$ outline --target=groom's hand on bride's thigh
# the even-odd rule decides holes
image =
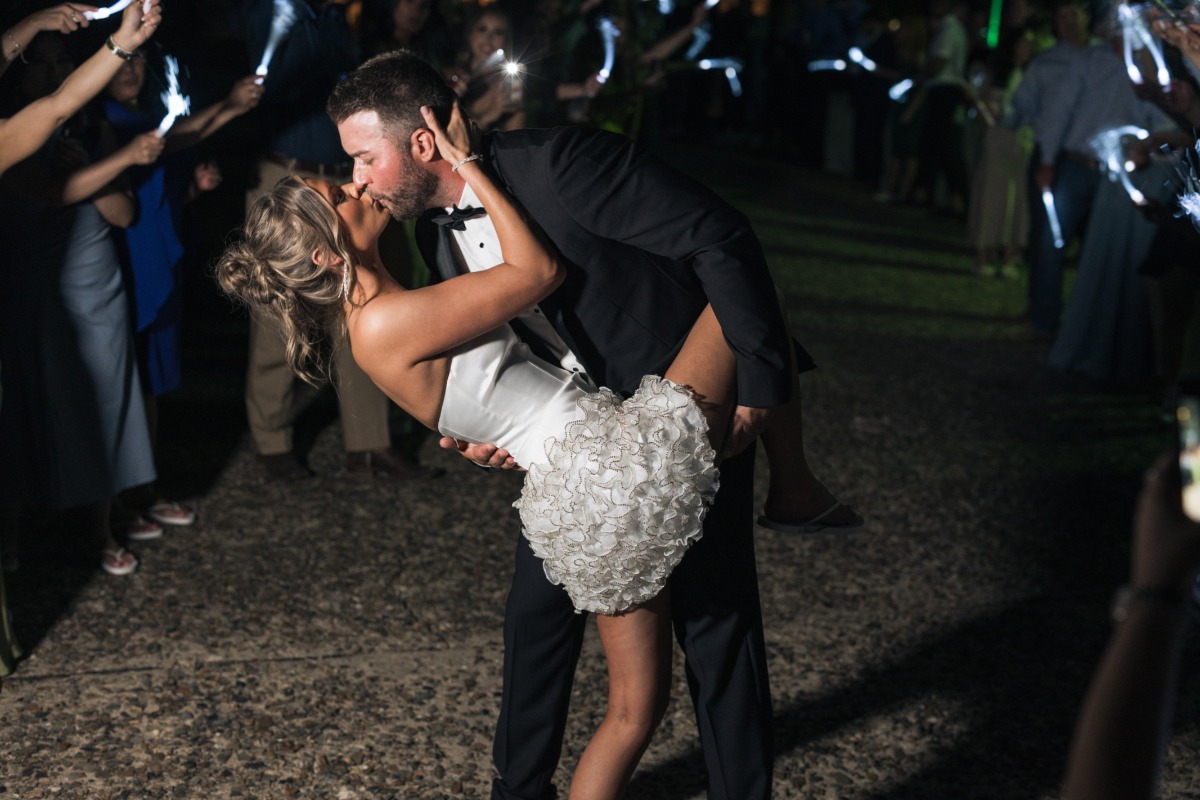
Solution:
[[[480,467],[509,470],[514,469],[524,471],[507,451],[492,444],[479,444],[466,442],[450,437],[442,437],[438,443],[442,448],[456,451],[460,454]]]

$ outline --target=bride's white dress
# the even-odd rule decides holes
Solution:
[[[551,582],[563,585],[577,610],[613,614],[657,596],[689,546],[700,538],[703,518],[719,484],[714,452],[708,441],[706,423],[688,389],[651,375],[644,378],[637,392],[626,401],[607,389],[598,389],[585,377],[539,360],[506,324],[454,351],[438,426],[441,434],[468,441],[494,443],[509,451],[527,473],[518,507],[525,535]]]

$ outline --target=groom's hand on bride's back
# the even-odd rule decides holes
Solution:
[[[442,448],[455,451],[482,468],[491,468],[509,470],[513,469],[524,471],[507,451],[492,444],[476,444],[463,441],[450,437],[442,437],[438,443]]]

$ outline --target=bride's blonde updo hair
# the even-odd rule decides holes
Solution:
[[[268,313],[280,324],[285,340],[288,365],[300,378],[314,384],[327,380],[335,337],[345,336],[344,302],[349,298],[355,283],[354,257],[343,235],[337,215],[327,200],[297,176],[288,176],[250,206],[240,241],[228,247],[216,266],[215,277],[222,291],[253,309]],[[314,252],[342,259],[337,267],[317,265],[313,259]]]

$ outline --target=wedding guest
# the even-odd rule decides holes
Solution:
[[[127,575],[136,569],[139,561],[114,537],[110,523],[111,498],[126,488],[153,480],[154,471],[128,327],[127,303],[109,227],[130,225],[137,207],[120,177],[131,165],[152,163],[162,151],[162,140],[149,133],[118,149],[103,122],[86,112],[58,131],[39,154],[10,169],[0,185],[0,219],[8,255],[0,339],[4,402],[0,409],[0,479],[6,507],[3,521],[10,525],[21,518],[13,507],[36,502],[55,509],[81,509],[88,547],[100,551],[100,566],[112,575]],[[15,107],[26,107],[58,90],[73,66],[59,33],[42,33],[25,50],[26,61],[6,74],[7,93]],[[155,6],[144,20],[140,11],[123,17],[120,29],[107,41],[108,59],[133,55],[124,46],[143,43],[160,17]],[[102,77],[110,78],[118,64],[109,64]]]
[[[257,179],[245,195],[248,206],[285,176],[293,173],[338,182],[349,180],[351,164],[338,142],[337,131],[323,111],[331,88],[360,62],[358,47],[346,23],[344,7],[335,2],[312,0],[295,4],[297,19],[275,53],[265,82],[260,117],[267,147],[257,161]],[[293,421],[300,410],[295,377],[287,365],[285,340],[261,314],[252,313],[246,384],[246,404],[249,427],[265,476],[270,480],[290,481],[309,478],[313,473],[293,448]],[[399,481],[420,481],[437,475],[436,471],[406,461],[392,448],[388,399],[359,369],[342,341],[335,357],[334,380],[342,427],[346,474],[355,478],[384,477]],[[252,63],[261,57],[269,35],[274,7],[272,0],[253,0],[245,19],[245,40]]]
[[[122,17],[119,30],[92,56],[69,76],[55,92],[18,110],[7,119],[0,119],[0,173],[37,151],[60,125],[103,89],[120,64],[129,47],[137,48],[154,33],[161,21],[161,0],[152,0],[143,16],[141,4],[138,8],[127,7]],[[97,8],[86,4],[64,3],[29,16],[0,35],[3,55],[0,73],[22,58],[25,50],[40,31],[56,31],[66,34],[87,26],[88,22],[83,13]]]
[[[198,192],[220,183],[220,168],[214,163],[197,164],[185,150],[207,138],[235,118],[256,107],[263,91],[253,74],[239,80],[225,99],[178,119],[166,133],[165,157],[152,165],[131,168],[126,176],[137,196],[139,212],[135,221],[117,235],[118,247],[130,297],[135,346],[151,440],[157,451],[158,396],[177,389],[181,383],[180,327],[182,320],[182,269],[184,245],[179,232],[185,203]],[[151,114],[143,101],[147,65],[140,51],[123,65],[106,87],[104,112],[121,145],[158,126],[163,113]],[[195,522],[195,510],[178,502],[164,499],[151,484],[125,490],[117,504],[123,517],[119,524],[126,537],[137,540],[156,538],[162,534],[162,526],[186,526]]]
[[[6,120],[0,119],[0,178],[8,167],[35,152],[62,122],[96,94],[119,65],[116,52],[107,46],[69,75],[57,91],[18,110]],[[86,26],[87,21],[80,12],[95,9],[91,5],[63,4],[34,14],[6,31],[0,40],[9,44],[0,68],[1,75],[13,61],[19,58],[39,31],[57,30],[65,34]],[[15,513],[11,504],[5,504],[0,521],[0,678],[8,675],[23,652],[13,630],[2,573],[17,568]],[[160,0],[156,0],[146,12],[140,4],[126,10],[118,35],[129,34],[123,41],[132,46],[137,47],[156,30],[161,18]],[[126,19],[137,19],[137,25],[131,30],[126,30]],[[4,412],[0,404],[0,418]]]
[[[1066,800],[1150,800],[1156,796],[1162,761],[1167,748],[1179,677],[1181,651],[1196,609],[1195,590],[1200,571],[1200,525],[1183,514],[1180,499],[1180,475],[1176,453],[1163,454],[1147,472],[1134,514],[1130,582],[1117,592],[1112,605],[1113,631],[1082,705],[1071,745],[1062,797]]]
[[[515,59],[511,18],[506,12],[494,7],[485,7],[469,18],[464,28],[463,38],[455,63],[443,70],[446,80],[459,98],[467,114],[483,130],[512,130],[525,127],[524,88],[520,75],[507,68]]]

